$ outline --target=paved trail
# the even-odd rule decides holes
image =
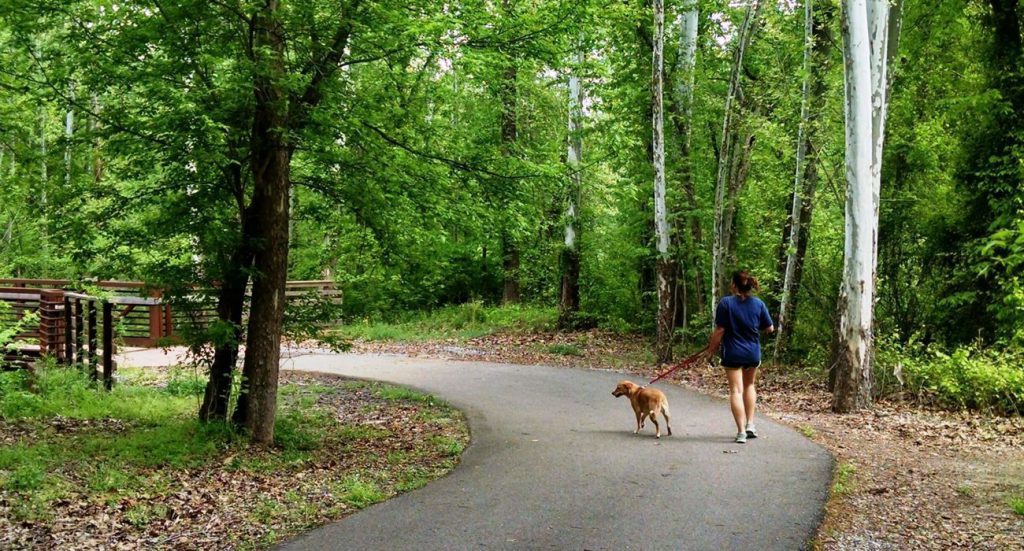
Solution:
[[[446,477],[285,543],[283,550],[570,549],[574,550],[679,549],[801,549],[812,536],[821,518],[833,462],[827,452],[790,429],[762,419],[757,423],[762,437],[741,446],[732,442],[734,427],[726,403],[667,384],[657,385],[669,396],[675,435],[656,440],[651,426],[641,436],[632,435],[633,415],[626,398],[614,399],[610,393],[618,381],[629,376],[596,371],[366,355],[306,354],[285,360],[281,368],[323,372],[398,383],[436,394],[465,411],[473,437],[458,467]]]
[[[798,549],[814,534],[826,496],[832,461],[827,453],[790,429],[762,420],[759,424],[763,437],[742,445],[732,443],[733,425],[725,403],[668,385],[657,385],[668,394],[675,422],[675,436],[654,440],[652,431],[640,436],[631,434],[633,416],[626,398],[614,399],[610,393],[622,374],[554,368],[437,361],[381,356],[306,355],[287,362],[289,368],[327,372],[408,385],[437,394],[467,412],[473,439],[458,468],[445,478],[292,541],[284,549],[769,549]]]

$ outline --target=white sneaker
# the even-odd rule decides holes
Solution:
[[[757,438],[758,436],[756,428],[753,423],[748,423],[745,430],[747,438]]]
[[[740,431],[737,435],[735,441],[735,443],[745,444],[747,440],[747,433],[744,431]]]

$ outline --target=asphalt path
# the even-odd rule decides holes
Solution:
[[[406,358],[397,356],[314,353],[292,353],[281,368],[329,373],[400,384],[432,393],[452,403],[467,415],[472,439],[459,464],[448,476],[284,543],[281,550],[579,549],[594,550],[802,549],[807,546],[822,518],[833,462],[830,454],[789,428],[760,417],[758,425],[761,436],[743,445],[733,443],[734,427],[726,402],[667,384],[656,385],[669,396],[674,435],[655,440],[651,424],[641,435],[633,435],[634,419],[627,398],[612,398],[611,391],[619,380],[640,378],[604,371]]]

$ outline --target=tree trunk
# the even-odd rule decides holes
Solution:
[[[698,199],[695,187],[692,152],[693,101],[699,12],[697,0],[685,0],[680,9],[678,20],[679,41],[675,67],[672,73],[674,84],[671,88],[673,92],[673,100],[670,104],[672,114],[671,118],[677,135],[680,159],[678,166],[678,176],[686,203],[686,219],[689,231],[689,238],[680,260],[682,270],[676,276],[680,278],[692,277],[695,312],[703,312],[705,307],[700,252],[703,239],[698,212]],[[675,323],[686,325],[685,313],[681,320],[678,314]],[[686,311],[685,303],[682,308],[677,308],[677,313]]]
[[[562,278],[560,308],[560,325],[564,327],[571,325],[573,316],[579,309],[579,287],[580,257],[578,249],[578,223],[582,186],[581,161],[582,105],[583,97],[579,73],[582,71],[583,57],[581,44],[576,55],[576,63],[568,83],[568,132],[567,163],[569,188],[564,237],[564,246],[562,254]]]
[[[232,335],[228,341],[215,343],[213,360],[203,402],[200,409],[199,416],[201,421],[226,420],[228,412],[234,373],[238,358],[239,346],[243,335],[242,324],[246,288],[249,282],[254,253],[252,246],[254,238],[251,234],[256,226],[252,208],[243,208],[240,213],[241,227],[241,234],[234,250],[231,254],[224,272],[219,292],[217,310],[219,322],[232,326]],[[227,169],[226,176],[232,180],[231,187],[244,196],[240,163],[231,163]]]
[[[842,413],[860,409],[870,404],[872,384],[873,313],[876,277],[878,216],[881,167],[886,107],[889,7],[888,0],[844,0],[843,7],[846,116],[846,168],[847,188],[843,279],[839,300],[840,316],[835,385],[832,406],[834,411]]]
[[[726,266],[736,266],[738,262],[736,250],[737,244],[735,237],[735,223],[738,206],[736,199],[745,184],[750,168],[752,153],[756,138],[752,128],[746,127],[741,130],[737,128],[737,137],[733,141],[732,166],[727,184],[721,225],[724,231],[721,237],[722,245],[722,254]],[[727,271],[723,270],[719,272],[721,279],[721,297],[727,293],[730,279]]]
[[[656,358],[659,363],[671,361],[674,324],[673,278],[674,274],[673,263],[669,253],[670,228],[668,222],[666,199],[664,138],[663,124],[664,14],[663,0],[653,0],[654,23],[652,77],[653,111],[652,122],[653,132],[652,137],[654,184],[655,226],[657,257],[656,267],[657,277],[658,304],[656,346]]]
[[[262,59],[257,60],[266,69],[258,72],[254,82],[255,101],[251,142],[251,168],[253,176],[253,197],[250,207],[258,223],[255,230],[253,287],[243,372],[244,392],[240,395],[235,417],[249,432],[255,443],[269,445],[273,442],[280,353],[288,262],[289,178],[291,151],[287,143],[287,98],[282,83],[285,76],[283,32],[279,19],[279,4],[277,0],[269,0],[256,17],[255,43]]]
[[[500,93],[501,99],[501,151],[504,156],[509,157],[515,154],[514,148],[517,140],[517,71],[516,60],[510,55],[506,61],[507,65],[501,77]],[[519,277],[520,255],[519,245],[515,236],[508,228],[504,228],[502,241],[503,251],[503,276],[504,280],[502,300],[503,304],[514,304],[520,302],[520,282]],[[503,13],[511,17],[512,7],[510,0],[502,0]],[[505,223],[510,224],[507,217]]]
[[[73,111],[70,107],[65,114],[65,141],[64,164],[65,172],[64,183],[66,187],[70,187],[72,180],[72,145],[74,126],[74,116]]]
[[[763,3],[759,0],[754,0],[747,8],[737,36],[728,91],[725,100],[721,143],[720,147],[715,192],[715,211],[712,262],[711,308],[715,308],[719,299],[728,292],[728,277],[726,273],[726,259],[730,229],[726,224],[726,213],[731,209],[728,204],[727,189],[731,181],[735,182],[735,178],[730,178],[730,174],[735,174],[734,158],[736,145],[735,116],[734,103],[739,92],[744,56],[757,26]]]

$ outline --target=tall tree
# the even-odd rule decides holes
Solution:
[[[656,358],[659,363],[671,361],[674,324],[673,291],[674,272],[672,260],[669,251],[670,232],[666,202],[664,130],[663,126],[664,42],[664,7],[663,0],[653,0],[653,13],[654,21],[652,82],[651,87],[653,98],[652,134],[654,185],[655,231],[657,254],[656,264],[658,301],[656,347],[655,345]]]
[[[684,324],[688,322],[686,296],[693,296],[696,311],[704,311],[704,279],[700,269],[701,261],[700,254],[703,238],[700,219],[697,213],[698,203],[694,173],[694,161],[692,153],[693,129],[693,110],[699,13],[698,0],[684,0],[679,9],[677,20],[678,45],[675,65],[670,77],[674,82],[672,88],[671,117],[675,130],[679,151],[678,176],[687,210],[686,221],[689,231],[689,238],[679,240],[686,244],[680,256],[677,277],[684,291],[675,301],[682,306],[675,322]],[[686,292],[688,280],[693,286],[692,294]]]
[[[579,282],[580,270],[580,254],[578,246],[579,214],[582,186],[582,130],[583,118],[582,114],[583,96],[580,74],[583,66],[582,40],[577,46],[574,66],[568,80],[568,140],[566,160],[568,175],[568,198],[565,219],[564,244],[562,255],[562,277],[560,305],[560,322],[562,326],[570,325],[574,314],[579,310],[580,294]]]
[[[798,131],[796,164],[790,214],[783,232],[783,250],[785,261],[782,270],[782,293],[778,318],[778,333],[773,354],[776,361],[785,348],[792,333],[792,326],[796,318],[796,295],[800,288],[818,177],[816,148],[819,144],[820,117],[823,109],[827,87],[826,77],[831,69],[831,49],[832,37],[829,25],[833,12],[833,6],[827,2],[815,11],[812,0],[805,0],[805,24],[802,91],[800,121]]]
[[[505,65],[501,76],[500,93],[501,108],[500,129],[501,150],[503,155],[510,157],[514,156],[518,132],[517,124],[518,104],[518,70],[515,53],[511,52],[504,59]],[[507,226],[511,223],[506,220],[502,232],[502,249],[503,287],[502,302],[507,304],[520,302],[520,282],[519,278],[520,262],[520,247],[517,236]],[[514,9],[511,0],[502,0],[502,15],[510,19],[514,19]]]
[[[832,407],[835,412],[851,412],[866,406],[871,402],[872,379],[874,305],[876,280],[878,216],[888,83],[887,78],[889,25],[890,10],[888,0],[844,0],[842,5],[845,73],[846,165],[847,188],[843,280],[840,288],[839,309],[840,313],[837,338],[838,354]]]
[[[748,126],[743,124],[735,104],[739,95],[744,64],[744,56],[756,31],[763,6],[761,0],[753,0],[745,9],[743,20],[736,35],[731,72],[725,101],[721,139],[718,151],[718,165],[715,187],[713,248],[712,252],[711,307],[715,307],[719,299],[728,292],[727,256],[736,243],[732,240],[732,224],[735,211],[735,197],[749,169],[749,155],[754,143],[754,135]]]

